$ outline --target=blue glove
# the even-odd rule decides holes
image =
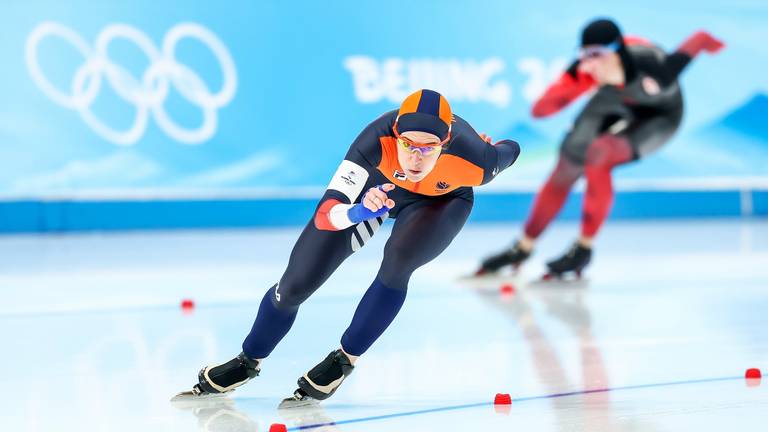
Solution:
[[[378,217],[382,216],[392,209],[385,204],[381,209],[374,212],[367,208],[361,203],[357,203],[348,209],[347,217],[355,224]],[[382,185],[376,187],[381,191],[385,191]]]

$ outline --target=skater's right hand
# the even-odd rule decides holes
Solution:
[[[373,212],[377,212],[386,206],[388,210],[395,206],[395,202],[387,197],[387,192],[392,191],[395,187],[395,185],[390,183],[386,183],[369,189],[362,202],[367,209]]]
[[[387,196],[387,192],[391,191],[395,188],[395,184],[387,183],[382,185],[376,186],[368,190],[361,203],[356,204],[348,210],[348,217],[355,224],[384,215],[395,206],[395,202]]]

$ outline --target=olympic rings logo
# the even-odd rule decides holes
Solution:
[[[32,31],[26,42],[26,63],[32,79],[49,98],[59,105],[78,111],[82,119],[99,135],[109,141],[121,145],[132,145],[144,135],[151,114],[161,129],[169,136],[180,142],[188,144],[199,144],[212,137],[217,127],[217,110],[230,102],[235,95],[237,78],[234,62],[226,47],[215,34],[201,25],[193,23],[181,23],[171,28],[164,37],[161,48],[156,47],[147,35],[134,27],[123,24],[111,24],[102,30],[92,47],[72,29],[54,22],[42,22]],[[38,59],[38,44],[47,37],[58,37],[69,43],[84,57],[85,61],[75,72],[68,93],[56,88],[42,71]],[[186,38],[196,38],[211,51],[219,64],[223,77],[221,89],[214,94],[201,77],[187,66],[176,60],[175,52],[178,42]],[[105,80],[118,96],[135,107],[135,115],[131,126],[124,130],[116,130],[107,125],[95,115],[91,108]],[[170,118],[163,106],[172,84],[182,97],[202,110],[202,123],[198,128],[187,129],[180,126]],[[108,48],[114,39],[125,39],[136,45],[150,62],[140,78],[135,77],[131,72],[108,57]]]

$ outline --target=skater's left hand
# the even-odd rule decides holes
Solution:
[[[706,51],[707,53],[714,54],[720,51],[726,45],[722,41],[714,37],[708,31],[700,30],[688,37],[678,49],[678,51],[682,52],[694,57],[702,51]]]
[[[725,45],[722,41],[718,39],[713,36],[708,32],[702,30],[695,33],[694,37],[699,38],[702,42],[703,49],[709,53],[714,54],[720,51]]]
[[[486,134],[484,133],[479,134],[479,135],[481,138],[482,139],[489,144],[492,144],[492,138]]]

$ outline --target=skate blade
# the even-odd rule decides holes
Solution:
[[[303,397],[299,399],[293,396],[282,400],[278,407],[278,410],[289,409],[303,408],[310,407],[318,407],[319,401],[315,399],[308,396]]]
[[[227,393],[216,393],[214,394],[210,393],[196,394],[192,391],[184,391],[177,394],[170,399],[170,402],[175,404],[177,403],[196,402],[215,401],[219,401],[223,399],[227,399]]]
[[[472,274],[466,274],[458,276],[457,281],[468,281],[489,280],[500,279],[506,276],[502,273],[492,272],[487,273],[481,274],[470,273]]]

